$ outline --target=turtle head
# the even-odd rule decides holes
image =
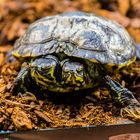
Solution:
[[[31,62],[30,67],[31,65],[31,76],[35,81],[37,83],[46,87],[50,84],[52,84],[56,83],[57,79],[58,76],[54,74],[58,73],[56,72],[58,67],[58,64],[56,59],[54,58],[56,57],[48,56],[44,58],[37,58]]]
[[[69,86],[79,87],[84,86],[85,82],[85,70],[83,64],[82,64],[78,62],[74,62],[67,59],[68,60],[65,60],[62,66],[62,79],[64,83],[65,84]]]

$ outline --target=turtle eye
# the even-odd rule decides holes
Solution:
[[[68,72],[69,70],[69,69],[67,66],[62,68],[65,70],[63,71]]]
[[[44,65],[40,66],[43,68],[41,69],[48,70],[56,66],[56,64],[53,60],[52,62],[49,62]]]
[[[66,63],[65,63],[62,68],[64,72],[66,72],[70,71],[70,65]]]
[[[39,67],[45,70],[47,70],[51,68],[51,66],[48,62],[47,64],[43,65],[45,64],[40,65]]]

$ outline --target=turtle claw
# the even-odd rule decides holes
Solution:
[[[126,117],[134,121],[139,122],[140,122],[140,103],[139,102],[135,100],[136,101],[132,101],[131,104],[130,104],[127,106],[121,109],[121,115],[122,117]]]

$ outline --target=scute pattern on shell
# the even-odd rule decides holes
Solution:
[[[24,35],[15,43],[15,48],[13,52],[13,55],[24,58],[29,57],[33,57],[50,54],[56,52],[56,53],[63,52],[67,55],[70,56],[78,57],[91,60],[96,60],[104,64],[110,63],[118,65],[122,64],[126,64],[130,59],[133,59],[136,54],[135,46],[132,39],[124,28],[120,25],[115,22],[99,16],[93,14],[89,14],[80,12],[70,12],[54,16],[46,17],[39,20],[30,25],[28,29]]]

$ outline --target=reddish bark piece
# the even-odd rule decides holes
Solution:
[[[31,121],[26,113],[19,107],[14,107],[13,114],[12,113],[11,118],[14,124],[18,130],[27,130],[32,129],[33,126],[32,125]]]

